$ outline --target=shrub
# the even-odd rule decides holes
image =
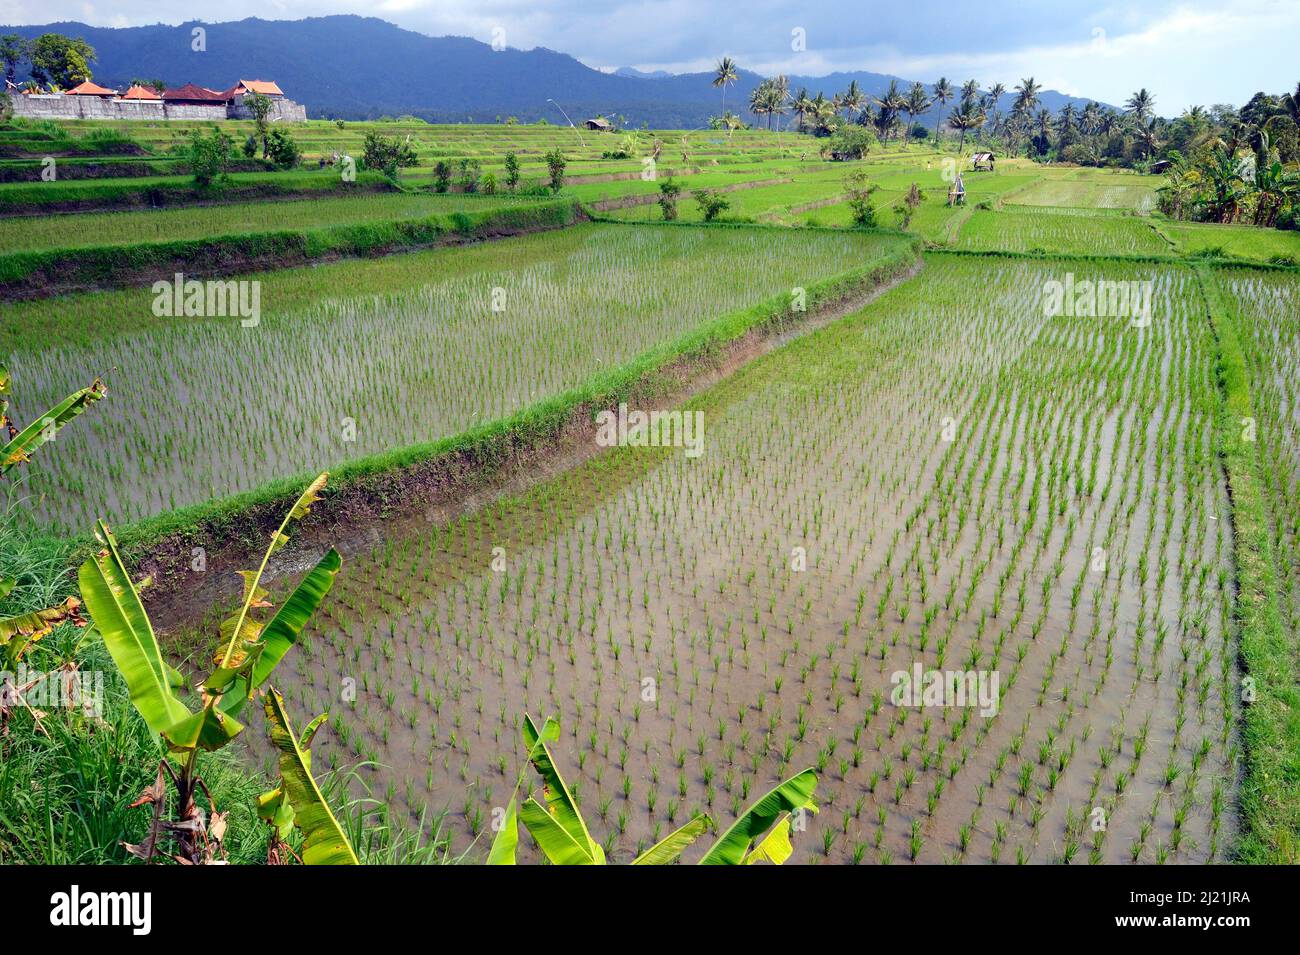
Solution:
[[[856,160],[864,158],[878,142],[874,134],[864,127],[851,125],[842,127],[831,136],[829,143],[829,152],[834,160]]]
[[[872,201],[872,195],[881,188],[870,181],[864,172],[855,172],[845,178],[844,184],[854,224],[860,227],[874,227],[877,223],[876,214]]]
[[[231,139],[222,132],[214,129],[208,136],[203,136],[196,132],[192,134],[189,156],[190,164],[196,186],[203,188],[208,188],[218,181],[226,179],[232,144]]]
[[[676,183],[671,177],[660,183],[659,187],[661,194],[657,201],[662,211],[664,220],[669,221],[678,219],[677,200],[682,190],[681,185]]]
[[[506,185],[513,192],[518,186],[520,178],[520,164],[516,154],[513,151],[506,154],[504,161],[506,176]]]
[[[385,137],[373,132],[368,132],[365,137],[363,148],[363,164],[365,168],[381,171],[391,178],[396,178],[399,168],[412,166],[416,164],[415,150],[408,140],[402,140],[395,137]]]
[[[434,171],[434,188],[437,193],[445,193],[449,191],[452,174],[452,167],[450,162],[446,160],[440,160],[435,164]]]
[[[465,192],[472,193],[478,190],[481,173],[480,163],[474,159],[462,159],[459,163],[459,173],[456,181],[458,186]]]
[[[545,159],[550,177],[550,187],[553,192],[558,193],[563,186],[565,170],[567,161],[560,150],[557,148],[546,154]]]
[[[274,129],[267,136],[266,156],[280,169],[289,169],[297,166],[301,157],[300,149],[289,133],[281,129]]]
[[[730,203],[719,191],[711,189],[700,189],[693,191],[692,195],[699,206],[703,220],[707,222],[715,220],[720,213],[730,208]]]

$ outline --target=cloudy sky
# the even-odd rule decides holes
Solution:
[[[1119,104],[1140,85],[1155,91],[1159,113],[1172,116],[1191,103],[1242,102],[1258,89],[1281,92],[1300,82],[1300,1],[1284,0],[1002,0],[963,3],[950,0],[811,0],[802,3],[777,0],[437,0],[47,0],[0,0],[0,23],[25,24],[72,20],[103,26],[231,20],[252,16],[281,20],[338,13],[373,15],[429,35],[456,34],[491,41],[496,29],[509,46],[525,49],[541,46],[572,54],[590,66],[608,70],[622,65],[677,71],[704,69],[724,53],[755,71],[817,75],[838,70],[865,69],[929,81],[941,75],[960,81],[974,76],[985,87],[999,80],[1010,87],[1021,76],[1033,75],[1048,88]]]

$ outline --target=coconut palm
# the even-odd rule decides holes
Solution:
[[[1000,113],[1000,101],[1006,90],[1005,86],[1000,82],[994,84],[986,94],[984,110],[990,116],[993,126],[996,128],[999,123]]]
[[[961,131],[961,136],[959,144],[959,153],[963,150],[967,132],[982,127],[986,119],[986,115],[975,98],[964,98],[956,110],[949,116],[949,125]]]
[[[889,86],[883,95],[874,99],[878,109],[877,118],[877,125],[882,134],[882,138],[887,139],[890,131],[896,125],[898,114],[905,106],[907,101],[899,87],[897,80],[891,80]]]
[[[1014,88],[1017,95],[1013,109],[1025,115],[1031,115],[1039,102],[1039,94],[1043,87],[1035,81],[1033,77],[1022,78],[1022,81]]]
[[[904,110],[909,118],[909,132],[912,124],[918,116],[922,115],[930,109],[932,103],[923,84],[916,82],[909,90],[905,100]]]
[[[716,65],[712,86],[722,88],[722,111],[725,115],[725,91],[727,86],[735,84],[738,79],[738,73],[736,65],[732,58],[725,56]]]
[[[978,84],[976,80],[970,79],[963,84],[961,88],[961,93],[960,97],[962,101],[973,100],[978,96]]]
[[[1144,124],[1151,118],[1154,105],[1154,96],[1144,88],[1141,88],[1128,99],[1125,104],[1126,111],[1137,120],[1139,124]]]
[[[804,132],[808,121],[815,109],[813,100],[809,95],[806,88],[800,88],[798,94],[791,97],[791,108],[797,117],[797,128],[799,132]]]
[[[840,108],[846,110],[846,121],[852,122],[853,114],[861,109],[866,102],[866,97],[860,88],[856,80],[852,80],[848,88],[839,98]]]
[[[946,77],[941,77],[933,86],[933,101],[939,105],[936,116],[935,130],[936,144],[941,143],[940,124],[942,118],[943,106],[953,98],[953,89]]]

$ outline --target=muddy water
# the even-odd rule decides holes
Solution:
[[[329,708],[335,729],[316,738],[317,767],[369,761],[376,791],[410,810],[443,810],[455,847],[486,851],[493,811],[508,803],[520,765],[519,714],[557,715],[564,735],[552,749],[596,836],[620,862],[702,809],[723,825],[780,779],[808,766],[818,767],[820,812],[797,834],[795,862],[1204,861],[1223,858],[1233,839],[1236,679],[1227,627],[1229,528],[1210,435],[1214,396],[1208,334],[1198,316],[1190,272],[1160,272],[1154,326],[1136,330],[1120,319],[1044,318],[1038,298],[1052,266],[942,259],[862,312],[759,360],[686,405],[705,414],[705,453],[693,459],[679,449],[613,448],[532,489],[451,522],[395,523],[346,565],[332,596],[278,676],[292,708],[304,718]],[[995,713],[964,705],[895,706],[894,673],[927,670],[981,671],[1001,689]]]

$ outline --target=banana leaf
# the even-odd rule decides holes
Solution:
[[[265,591],[259,585],[271,556],[288,542],[287,530],[291,522],[304,516],[309,512],[311,506],[318,498],[328,479],[328,472],[322,472],[299,497],[281,522],[268,547],[257,570],[253,572],[241,572],[245,580],[244,597],[239,611],[221,625],[222,638],[227,641],[225,650],[216,662],[219,670],[230,668],[232,660],[240,649],[241,641],[255,639],[260,635],[262,625],[250,620],[249,613],[254,606],[264,604]]]
[[[319,607],[330,590],[342,565],[342,559],[337,550],[331,548],[308,574],[284,603],[272,619],[260,632],[257,655],[251,666],[234,678],[234,684],[222,699],[221,708],[232,716],[237,715],[256,689],[266,681],[275,667],[295,643],[309,619]]]
[[[515,865],[518,839],[518,822],[516,804],[516,800],[512,798],[507,808],[503,825],[494,838],[487,862],[488,865]]]
[[[325,716],[319,717],[309,725],[301,740],[295,737],[284,708],[283,699],[273,688],[268,690],[264,710],[271,725],[272,742],[279,749],[283,796],[292,807],[293,822],[304,834],[302,858],[306,865],[359,865],[359,861],[311,774],[311,759],[308,745],[317,728],[323,723]]]
[[[715,843],[700,861],[700,865],[738,865],[743,863],[752,842],[765,834],[782,814],[795,812],[801,809],[816,810],[811,797],[817,785],[817,774],[810,768],[781,783],[751,806]]]
[[[74,597],[68,597],[58,606],[0,619],[0,660],[4,661],[5,669],[14,669],[19,659],[27,647],[49,633],[59,624],[68,621],[80,624],[84,623],[80,616],[81,601]],[[10,581],[0,581],[0,599],[6,592],[4,585]]]
[[[546,808],[531,798],[520,807],[520,815],[525,825],[555,864],[603,864],[604,851],[591,837],[574,801],[545,744],[547,740],[558,738],[559,726],[554,720],[548,720],[540,733],[528,715],[524,716],[523,735],[531,763],[543,779]],[[567,861],[561,862],[551,854],[552,849]],[[554,832],[548,823],[552,823],[560,832]]]
[[[163,660],[155,635],[138,593],[126,572],[112,534],[102,522],[97,522],[97,536],[106,548],[82,564],[78,577],[82,597],[95,625],[126,683],[131,701],[154,733],[163,735],[171,728],[191,718],[192,714],[172,690],[180,684],[180,675]]]
[[[692,844],[705,832],[715,828],[714,822],[708,815],[701,813],[694,817],[681,827],[633,860],[632,865],[666,865],[676,860],[684,850]]]
[[[62,427],[85,410],[90,404],[104,397],[106,392],[101,382],[96,380],[93,384],[72,394],[40,416],[0,448],[0,474],[4,474],[11,468],[30,459],[30,455],[40,446],[53,438]],[[7,369],[0,367],[0,394],[7,396],[10,392],[10,381]],[[7,427],[9,420],[4,412],[8,405],[5,400],[5,409],[0,409],[0,417]]]
[[[776,865],[782,865],[793,853],[793,845],[791,839],[791,825],[790,818],[787,814],[777,822],[769,833],[745,858],[745,865],[766,861]]]

